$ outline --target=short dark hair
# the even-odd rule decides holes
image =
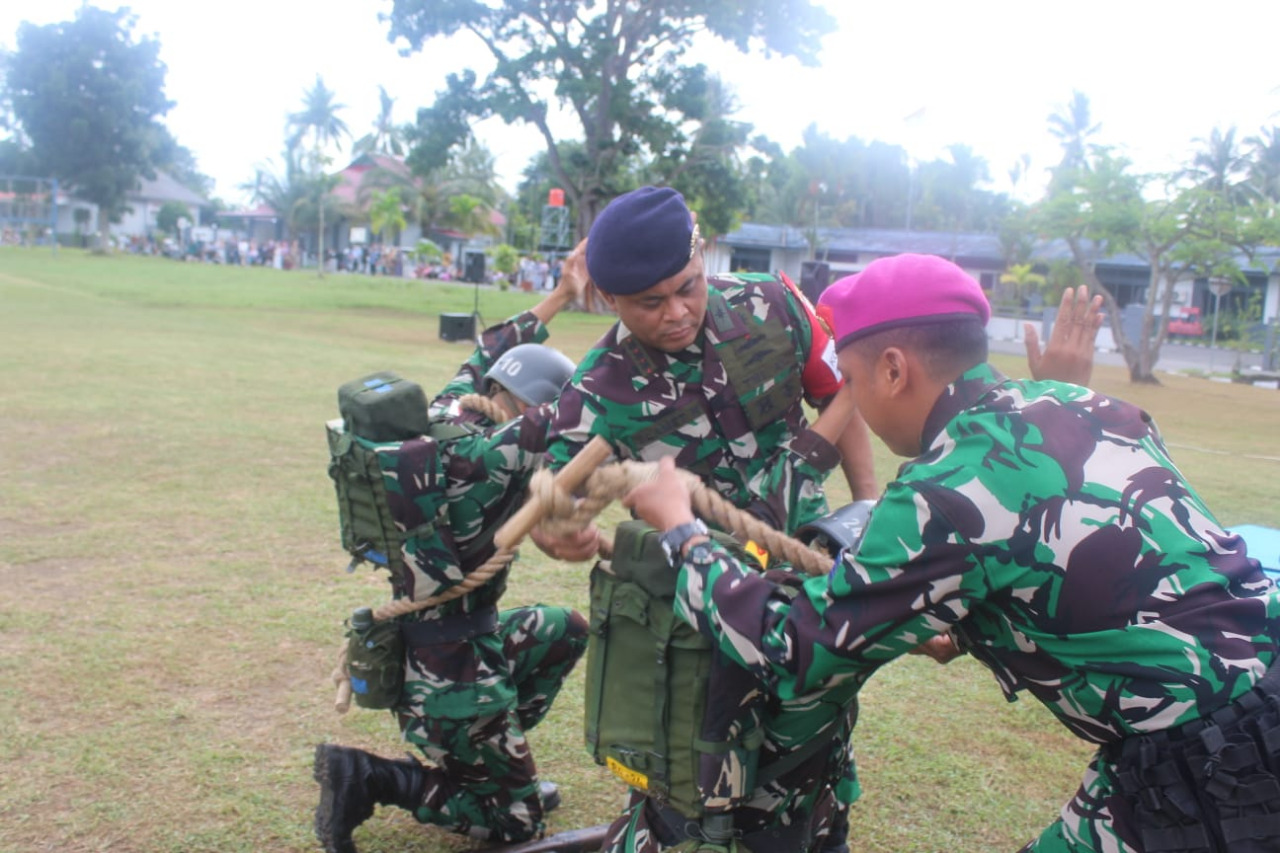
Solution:
[[[850,344],[861,359],[874,360],[887,348],[894,347],[912,351],[920,357],[931,378],[949,382],[972,367],[986,361],[988,356],[988,341],[985,326],[976,318],[951,319],[886,329],[869,335]]]

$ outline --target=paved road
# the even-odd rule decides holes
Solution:
[[[1219,346],[1215,350],[1209,347],[1166,342],[1161,348],[1160,355],[1155,368],[1156,372],[1171,372],[1198,371],[1229,374],[1239,357],[1242,372],[1259,371],[1262,365],[1262,354],[1258,352],[1239,353],[1235,350]],[[1007,329],[993,329],[988,341],[992,352],[1015,354],[1025,354],[1024,344],[1020,336],[1017,340],[1009,339]],[[1124,355],[1108,347],[1097,350],[1094,363],[1125,367]],[[1110,341],[1110,334],[1105,337]]]

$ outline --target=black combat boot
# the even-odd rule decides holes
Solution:
[[[422,803],[427,779],[424,767],[412,757],[398,760],[385,759],[360,750],[322,743],[315,748],[314,777],[321,787],[320,800],[315,812],[315,832],[327,853],[358,853],[351,837],[353,830],[372,815],[376,804],[394,805],[414,812]]]
[[[849,853],[850,849],[847,842],[850,830],[848,819],[848,807],[837,805],[830,830],[821,848],[821,853]]]

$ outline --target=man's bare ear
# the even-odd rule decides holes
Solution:
[[[886,392],[891,396],[897,396],[905,391],[911,378],[911,364],[904,350],[890,346],[881,351],[877,366],[885,385]]]
[[[596,284],[596,291],[610,308],[616,312],[616,300],[615,295],[609,293],[600,288]]]

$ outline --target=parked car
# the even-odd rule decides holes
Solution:
[[[1199,337],[1203,336],[1203,326],[1201,320],[1201,309],[1197,307],[1176,308],[1174,313],[1168,319],[1168,332],[1169,336]]]

